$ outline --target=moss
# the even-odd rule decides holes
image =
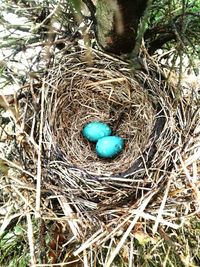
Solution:
[[[97,27],[97,36],[100,44],[104,47],[106,47],[108,42],[108,38],[110,34],[113,30],[114,24],[114,18],[117,8],[118,10],[117,1],[115,0],[111,0],[108,5],[108,1],[104,0],[99,0],[101,1],[97,1],[96,11]]]

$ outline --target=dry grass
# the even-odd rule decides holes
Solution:
[[[20,206],[19,214],[26,214],[28,239],[32,266],[46,266],[41,263],[59,263],[60,266],[75,264],[74,266],[112,266],[113,262],[123,262],[132,266],[134,261],[138,260],[138,266],[143,266],[136,251],[140,247],[135,240],[149,244],[152,249],[147,249],[146,261],[153,260],[150,256],[158,248],[161,252],[162,237],[159,242],[155,237],[159,233],[167,240],[171,238],[169,233],[176,233],[189,218],[199,213],[199,99],[194,90],[185,98],[176,88],[163,80],[162,72],[152,59],[145,54],[149,68],[146,72],[136,71],[131,73],[128,64],[97,51],[92,51],[92,61],[88,63],[86,59],[87,50],[78,48],[70,54],[58,54],[46,77],[39,81],[32,79],[30,83],[30,90],[23,90],[23,97],[16,104],[22,117],[15,121],[20,132],[17,145],[23,152],[23,161],[16,163],[2,157],[3,163],[24,173],[23,178],[8,178],[13,181],[5,186],[11,187],[17,196],[18,203],[24,203],[24,207]],[[126,149],[117,159],[108,162],[98,159],[94,154],[90,146],[81,136],[81,129],[85,123],[95,119],[104,121],[111,125],[114,132],[118,133],[126,139]],[[36,260],[38,254],[36,242],[38,236],[34,237],[34,221],[42,221],[46,228],[52,221],[61,230],[47,241],[46,233],[38,235],[44,239],[43,246],[51,248],[51,243],[54,238],[63,253],[59,254],[57,249],[53,249],[53,256],[48,253],[46,260]],[[166,266],[170,261],[171,246],[165,252],[167,257],[158,260],[159,254],[153,259],[158,263],[164,261]],[[7,215],[2,225],[2,232],[10,223],[13,216]]]

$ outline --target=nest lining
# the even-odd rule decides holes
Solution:
[[[57,81],[50,81],[49,92],[52,98],[51,109],[47,116],[50,123],[51,132],[56,148],[60,150],[67,164],[84,170],[95,175],[104,175],[108,176],[125,171],[130,168],[133,162],[140,156],[149,143],[149,138],[154,125],[156,115],[156,111],[151,98],[138,82],[130,78],[130,72],[123,70],[123,72],[117,69],[117,64],[113,70],[106,63],[102,70],[97,66],[89,66],[84,62],[80,62],[80,59],[74,59],[68,57],[68,61],[59,68],[53,69],[50,74],[51,77],[57,77]],[[83,126],[90,121],[101,121],[106,123],[111,127],[113,134],[121,136],[125,141],[125,149],[117,158],[109,160],[98,158],[95,152],[95,145],[84,139],[81,133]],[[128,76],[123,73],[128,72]]]

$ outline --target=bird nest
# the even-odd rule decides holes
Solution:
[[[179,100],[176,89],[165,80],[164,73],[153,63],[152,59],[146,58],[148,69],[142,65],[140,70],[131,69],[128,63],[95,50],[91,50],[88,57],[88,49],[77,47],[68,53],[60,52],[55,55],[54,62],[50,64],[46,75],[41,79],[33,78],[30,84],[30,90],[24,89],[19,100],[24,128],[27,142],[20,142],[26,157],[26,169],[28,165],[30,177],[37,177],[37,199],[50,191],[57,199],[64,215],[67,216],[70,229],[74,236],[80,240],[88,240],[75,252],[75,256],[95,242],[102,244],[114,235],[121,236],[124,230],[128,236],[139,218],[146,220],[155,221],[155,232],[159,222],[176,229],[177,225],[172,222],[170,212],[164,212],[164,206],[173,211],[175,202],[177,216],[183,214],[186,208],[181,200],[188,185],[180,168],[180,164],[189,146],[193,147],[193,142],[188,139],[190,130],[195,131],[196,114],[191,120],[186,120],[188,114],[196,113],[192,110],[192,105],[187,105]],[[94,121],[106,122],[111,128],[113,133],[122,137],[125,141],[125,148],[115,159],[102,159],[96,155],[94,145],[86,140],[82,135],[82,130],[85,124]],[[168,201],[166,195],[171,192]],[[179,194],[179,201],[176,194]]]
[[[28,93],[26,99],[22,98],[20,104],[24,111],[23,120],[26,129],[26,133],[35,147],[35,151],[29,147],[24,148],[28,155],[29,161],[35,162],[35,154],[39,153],[41,172],[45,169],[45,179],[41,177],[44,186],[49,189],[51,184],[57,188],[57,193],[65,195],[71,201],[76,199],[76,207],[91,209],[105,208],[105,204],[114,205],[120,205],[132,203],[155,187],[159,189],[160,183],[165,184],[165,174],[170,171],[172,159],[174,152],[170,152],[172,148],[177,142],[177,129],[175,125],[175,116],[173,112],[173,90],[167,84],[155,68],[142,71],[131,71],[129,64],[98,51],[93,50],[90,54],[89,61],[87,56],[88,50],[78,48],[70,53],[58,53],[46,76],[40,81],[33,79],[31,89]],[[95,152],[95,144],[89,142],[82,135],[82,130],[85,124],[94,121],[100,121],[106,123],[111,127],[113,134],[121,136],[125,141],[124,149],[115,159],[103,159],[98,157]]]
[[[27,98],[28,103],[24,117],[27,133],[34,140],[42,146],[41,151],[42,163],[47,170],[47,177],[44,182],[48,188],[50,183],[59,187],[59,192],[72,196],[89,200],[100,206],[108,203],[112,204],[125,199],[137,199],[139,195],[158,185],[158,181],[166,182],[155,172],[157,168],[158,173],[166,171],[170,165],[172,156],[169,152],[172,146],[176,144],[177,134],[173,129],[175,122],[172,111],[172,99],[170,90],[162,80],[142,71],[135,71],[134,75],[127,63],[98,51],[93,50],[90,55],[90,62],[86,56],[87,50],[79,48],[69,54],[58,54],[54,64],[49,69],[48,73],[41,83],[36,80],[32,85],[32,92]],[[89,142],[82,136],[82,130],[85,124],[93,121],[100,121],[108,124],[111,128],[114,135],[121,136],[125,142],[124,150],[114,159],[102,159],[95,154],[95,144]],[[30,157],[35,158],[35,154]]]
[[[151,98],[138,82],[130,78],[130,72],[125,68],[122,72],[122,67],[117,65],[111,64],[109,60],[105,60],[99,65],[96,59],[93,63],[93,66],[88,66],[80,56],[82,55],[77,53],[75,58],[73,55],[68,56],[68,60],[61,63],[62,67],[58,69],[56,66],[49,72],[48,89],[51,101],[46,103],[50,107],[47,114],[46,127],[50,132],[46,135],[48,139],[52,138],[54,150],[54,157],[57,153],[62,154],[63,159],[68,165],[82,170],[94,176],[109,176],[124,172],[131,167],[133,163],[141,154],[149,144],[149,139],[155,122],[156,114]],[[85,124],[95,121],[100,121],[108,124],[111,128],[113,134],[121,136],[125,141],[125,148],[121,154],[115,159],[103,159],[98,157],[95,152],[95,145],[84,139],[81,133]]]

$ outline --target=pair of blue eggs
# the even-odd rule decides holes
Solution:
[[[123,149],[124,145],[124,141],[121,137],[117,136],[111,136],[112,132],[110,127],[106,124],[98,121],[94,121],[87,124],[83,127],[82,133],[84,137],[88,140],[92,142],[96,142],[96,152],[99,157],[104,158],[113,158],[117,156]]]

